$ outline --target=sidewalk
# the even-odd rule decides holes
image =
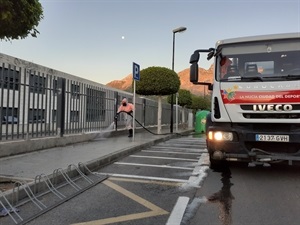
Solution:
[[[30,180],[34,180],[35,177],[42,174],[49,175],[53,173],[53,171],[60,168],[65,169],[70,165],[78,165],[79,162],[85,164],[90,168],[95,168],[100,166],[98,165],[105,165],[119,158],[144,148],[146,148],[157,143],[179,136],[178,134],[187,134],[192,132],[194,130],[188,129],[179,129],[177,135],[176,133],[170,134],[168,129],[163,129],[162,133],[166,135],[154,135],[146,131],[139,131],[135,133],[134,138],[135,139],[127,137],[127,133],[121,132],[115,136],[104,137],[105,135],[100,134],[97,138],[92,141],[74,144],[63,147],[58,147],[24,154],[0,158],[0,177],[5,178],[5,177]]]

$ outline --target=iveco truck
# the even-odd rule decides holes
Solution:
[[[242,161],[247,162],[251,165],[264,164],[269,165],[273,162],[287,162],[290,166],[293,162],[300,161],[300,33],[279,34],[245,37],[222,40],[217,42],[214,48],[195,50],[190,59],[190,81],[195,84],[202,85],[208,85],[212,96],[211,111],[206,120],[206,141],[210,159],[211,167],[219,166],[223,161]],[[213,84],[200,82],[198,64],[200,56],[205,56],[205,60],[214,60],[214,74]]]

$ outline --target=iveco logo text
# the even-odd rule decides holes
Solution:
[[[268,105],[253,105],[253,111],[292,111],[293,108],[292,105],[288,104],[282,105],[283,104],[272,105],[274,104],[270,104]]]

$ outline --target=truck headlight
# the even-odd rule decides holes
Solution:
[[[208,135],[208,139],[210,140],[221,141],[233,141],[233,133],[231,132],[224,132],[220,131],[212,132],[214,131],[209,131]]]

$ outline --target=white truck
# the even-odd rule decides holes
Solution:
[[[212,169],[227,161],[246,161],[249,165],[264,164],[268,165],[272,162],[286,162],[290,165],[296,161],[300,161],[300,33],[281,34],[254,36],[222,40],[217,42],[215,48],[195,50],[190,59],[190,81],[195,84],[208,85],[212,95],[211,113],[206,117],[206,140]],[[214,84],[198,82],[198,62],[201,54],[207,54],[207,60],[214,58]]]

